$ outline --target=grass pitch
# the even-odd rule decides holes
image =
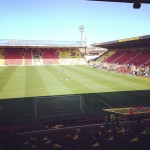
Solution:
[[[0,67],[0,99],[14,98],[25,97],[48,96],[55,95],[76,94],[95,93],[115,92],[124,91],[131,91],[150,90],[150,80],[137,77],[109,72],[94,69],[87,66],[22,66],[24,67],[16,66],[7,66],[5,67]],[[150,92],[146,92],[141,95],[150,97]],[[120,97],[124,97],[128,98],[128,95],[120,95]],[[142,93],[140,93],[140,91],[138,95]]]
[[[37,114],[37,118],[43,121],[43,119],[56,120],[61,118],[64,119],[70,119],[77,118],[76,113],[78,113],[80,108],[79,101],[75,101],[72,99],[70,99],[70,103],[65,103],[58,99],[57,95],[67,95],[78,94],[83,96],[84,102],[84,114],[77,116],[80,117],[88,117],[104,115],[103,108],[125,107],[137,105],[150,105],[150,80],[134,76],[115,73],[91,68],[88,66],[22,66],[8,66],[4,67],[0,67],[0,116],[2,123],[4,120],[9,123],[16,122],[29,122],[35,120],[35,114]],[[55,96],[58,103],[51,103],[50,96]],[[37,102],[34,97],[38,97],[44,96],[36,106],[35,101]],[[61,111],[64,111],[62,115]],[[64,116],[63,114],[68,114]]]

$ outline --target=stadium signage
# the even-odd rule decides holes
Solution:
[[[140,39],[140,37],[131,37],[133,38],[128,38],[119,40],[119,42],[125,42],[129,41],[136,40]]]

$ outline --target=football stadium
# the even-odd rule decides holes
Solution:
[[[150,11],[150,0],[73,0],[16,0],[12,1],[8,0],[3,0],[0,5],[0,150],[150,150],[150,35],[149,31],[150,23],[149,17]]]
[[[1,97],[1,114],[4,119],[10,117],[9,121],[11,122],[21,121],[32,121],[33,116],[37,119],[58,119],[71,117],[84,117],[88,115],[101,115],[100,111],[105,108],[109,108],[130,106],[149,105],[150,92],[149,91],[150,84],[149,77],[149,73],[150,55],[148,45],[150,40],[149,36],[131,38],[114,42],[100,44],[100,45],[108,48],[108,51],[96,59],[86,62],[80,51],[81,48],[86,50],[84,42],[57,42],[53,43],[49,41],[10,41],[12,40],[5,41],[1,41],[1,66],[0,70],[1,74]],[[136,47],[138,42],[139,48]]]
[[[8,132],[12,125],[15,132],[19,128],[19,135],[22,136],[22,140],[21,149],[39,149],[38,141],[34,134],[40,134],[40,138],[43,138],[43,145],[46,146],[51,145],[52,149],[63,149],[62,144],[51,143],[50,139],[45,134],[52,132],[56,133],[54,139],[61,135],[65,140],[64,133],[70,133],[75,135],[69,135],[74,141],[78,141],[81,128],[88,131],[90,127],[93,130],[101,130],[97,127],[103,127],[101,124],[105,122],[105,115],[113,113],[119,115],[121,120],[125,121],[127,119],[129,111],[132,109],[135,115],[139,115],[141,117],[148,118],[150,111],[149,101],[150,97],[150,72],[149,68],[150,64],[150,50],[149,46],[150,40],[150,35],[145,35],[147,36],[136,37],[103,43],[97,43],[92,45],[95,47],[100,47],[107,48],[107,51],[95,59],[93,59],[86,61],[85,56],[81,53],[81,49],[85,51],[85,55],[87,47],[86,48],[85,42],[75,41],[36,41],[23,40],[1,40],[0,43],[0,96],[0,106],[1,128],[3,128],[4,124]],[[91,147],[91,149],[99,148],[99,142],[95,142],[95,146],[92,141],[88,147],[83,139],[83,143],[82,148]],[[110,137],[104,137],[109,141],[114,141],[113,131],[111,131]],[[122,134],[125,132],[122,125],[121,132],[119,127],[118,132]],[[96,138],[94,134],[93,138],[97,141],[100,137]],[[73,143],[71,149],[76,147]],[[142,125],[142,131],[140,127],[140,132],[144,131]],[[139,137],[135,137],[135,142]],[[109,131],[100,131],[104,133]],[[103,148],[107,148],[106,144]],[[44,141],[44,135],[46,139]]]

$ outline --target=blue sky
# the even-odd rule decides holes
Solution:
[[[78,41],[82,38],[80,38],[79,26],[84,25],[85,30],[83,34],[83,41],[86,37],[88,45],[95,43],[105,42],[119,39],[132,37],[146,35],[150,34],[150,5],[142,4],[141,8],[137,10],[133,8],[132,4],[120,3],[97,2],[93,2],[84,0],[0,0],[0,39],[8,39],[31,40],[51,40],[74,41]]]

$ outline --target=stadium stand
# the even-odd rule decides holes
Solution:
[[[55,47],[55,49],[53,48],[49,48],[47,49],[43,49],[42,52],[43,64],[47,65],[50,64],[58,64],[58,58],[56,54],[57,50]]]
[[[25,65],[32,65],[32,59],[31,50],[29,49],[25,49],[23,55],[24,53]]]
[[[114,70],[118,72],[126,73],[130,73],[136,75],[148,75],[149,73],[150,54],[150,51],[148,50],[118,50],[112,55],[99,64],[101,67],[102,68],[109,70]]]
[[[115,53],[110,57],[109,58],[104,60],[105,62],[112,63],[125,64],[129,64],[140,65],[146,63],[144,62],[148,60],[148,55],[145,54],[143,50],[142,51],[136,50],[117,50],[116,53]]]
[[[22,65],[22,58],[21,51],[16,48],[10,48],[6,49],[5,57],[5,61],[4,64],[7,65]]]
[[[0,52],[0,56],[1,60],[0,65],[44,65],[59,65],[57,64],[64,65],[77,65],[86,64],[86,62],[81,54],[80,50],[77,48],[15,48],[17,49],[11,48],[7,48],[9,49],[5,49],[5,54],[3,49]]]
[[[51,124],[48,128],[28,131],[24,132],[19,132],[17,127],[14,124],[11,128],[11,134],[7,134],[1,136],[1,148],[2,150],[6,149],[27,150],[41,150],[39,149],[46,150],[52,149],[67,150],[71,149],[74,150],[95,150],[99,149],[104,150],[139,150],[148,150],[150,147],[150,137],[148,124],[146,124],[143,122],[139,123],[131,121],[130,122],[124,121],[125,122],[120,122],[120,126],[118,127],[112,124],[109,124],[109,127],[105,126],[105,123],[93,124],[70,126],[65,126],[65,124],[59,124],[55,125],[55,126]]]
[[[78,50],[80,49],[75,48],[71,48],[69,49],[61,49],[57,51],[57,54],[59,58],[59,63],[62,65],[77,65],[86,64],[86,62],[81,54],[82,53]]]
[[[108,60],[106,59],[110,57],[115,53],[117,52],[115,51],[108,51],[106,52],[97,59],[97,61],[99,61],[103,62],[104,60]]]
[[[108,49],[108,51],[101,56],[95,61],[89,63],[95,68],[102,68],[111,71],[116,71],[118,72],[131,74],[135,75],[144,76],[148,77],[150,74],[150,50],[149,46],[150,36],[148,35],[146,36],[142,36],[130,38],[119,40],[101,43],[95,44],[92,45],[95,47],[100,47]],[[111,53],[113,55],[107,55]]]
[[[0,65],[4,65],[4,60],[5,58],[4,53],[4,49],[0,49]]]
[[[41,55],[42,53],[40,49],[32,49],[31,54],[32,52],[33,64],[34,65],[42,65],[43,63],[42,56]]]
[[[137,55],[128,61],[129,64],[133,64],[137,66],[138,65],[144,65],[148,66],[150,63],[150,51],[144,50],[142,51],[141,51],[137,54],[139,55]]]

